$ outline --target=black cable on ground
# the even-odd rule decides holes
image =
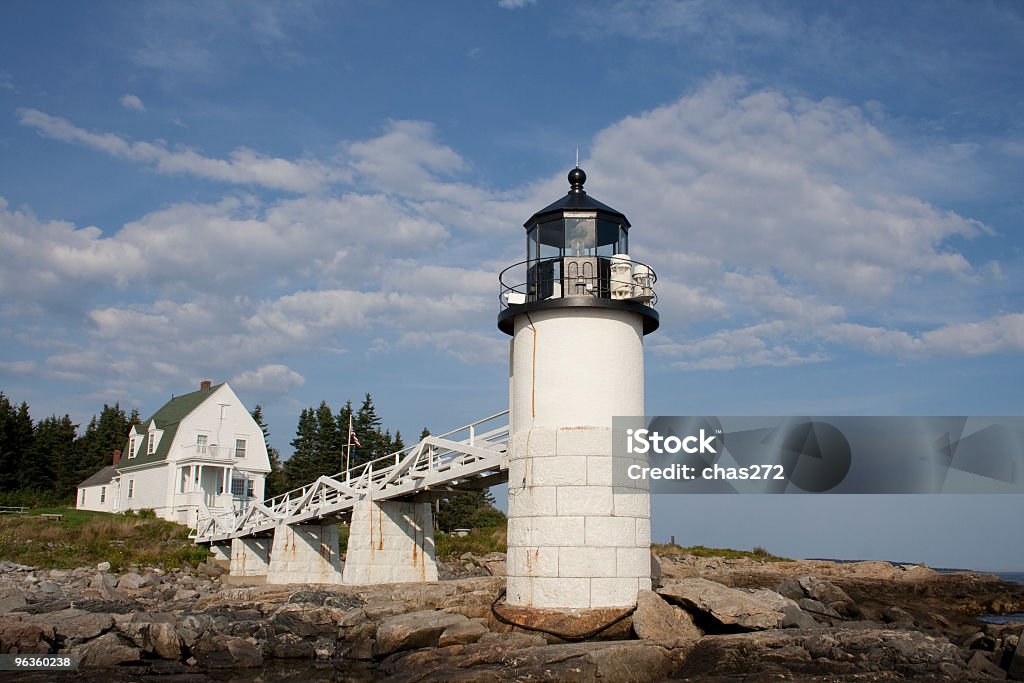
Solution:
[[[497,609],[498,602],[506,595],[506,590],[502,589],[491,605],[491,612],[498,621],[507,625],[526,630],[538,632],[553,636],[563,640],[571,642],[588,640],[617,624],[633,613],[636,608],[630,608],[604,625],[582,634],[567,634],[544,628],[532,626],[515,622],[500,614]]]

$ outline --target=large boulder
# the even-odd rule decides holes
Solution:
[[[641,639],[659,641],[673,647],[679,647],[694,643],[704,635],[696,625],[688,613],[676,606],[668,604],[656,592],[644,590],[639,592],[636,611],[634,612],[632,625],[635,632]]]
[[[147,580],[139,574],[134,572],[123,574],[117,581],[117,588],[125,590],[137,590],[143,587],[147,584]]]
[[[263,666],[263,655],[260,647],[247,638],[218,634],[200,640],[193,649],[193,653],[200,665],[210,669],[251,668]]]
[[[64,653],[78,655],[80,667],[112,667],[123,663],[138,661],[140,657],[140,649],[132,645],[114,633],[108,633],[86,643],[67,649]]]
[[[1015,651],[1010,663],[1008,671],[1010,677],[1015,679],[1024,681],[1024,632],[1020,637]]]
[[[8,595],[0,600],[0,615],[8,614],[9,612],[16,611],[26,606],[27,602],[24,593],[18,590],[15,590]]]
[[[7,654],[42,654],[49,653],[51,649],[50,642],[54,639],[55,635],[53,626],[44,622],[23,618],[28,615],[9,615],[0,618],[0,653]]]
[[[915,631],[865,628],[830,628],[810,630],[774,630],[717,636],[701,639],[675,676],[687,680],[794,680],[883,680],[887,681],[906,680],[964,681],[977,680],[978,674],[969,667],[959,648],[943,638],[930,636]],[[877,677],[880,672],[900,672],[900,676]]]
[[[687,579],[665,581],[663,586],[657,590],[659,594],[690,609],[703,613],[723,625],[755,630],[779,628],[785,615],[771,603],[743,591],[701,578],[685,578]]]
[[[99,613],[94,613],[72,608],[51,613],[46,616],[46,621],[52,624],[57,635],[64,638],[72,644],[92,639],[111,629],[115,623],[111,614]]]
[[[799,584],[809,598],[818,601],[831,608],[841,613],[848,614],[856,614],[856,607],[852,598],[843,590],[829,581],[809,576],[799,578]]]
[[[409,653],[400,653],[384,660],[382,667],[389,676],[388,680],[428,682],[471,681],[509,681],[516,680],[639,683],[663,680],[677,667],[669,650],[659,644],[646,641],[610,641],[547,645],[539,645],[537,637],[519,633],[492,634],[477,643],[461,647],[425,649]]]
[[[377,646],[380,654],[385,655],[400,651],[428,647],[437,647],[443,633],[451,627],[462,626],[469,621],[464,615],[447,613],[436,610],[424,610],[388,617],[378,625],[376,632]]]

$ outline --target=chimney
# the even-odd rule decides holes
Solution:
[[[208,390],[211,388],[211,384],[212,384],[211,380],[203,380],[200,384],[200,389],[203,390]]]
[[[112,463],[114,466],[118,466],[120,462],[122,453],[120,449],[114,449],[112,456]]]

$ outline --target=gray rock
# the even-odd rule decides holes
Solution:
[[[660,560],[652,553],[651,558],[651,575],[652,587],[655,589],[661,585],[662,572]]]
[[[95,574],[89,585],[94,589],[99,590],[116,588],[117,584],[117,577],[113,575],[100,572],[100,573]]]
[[[199,597],[200,593],[198,591],[187,589],[182,588],[175,591],[173,595],[173,600],[192,600]]]
[[[132,646],[113,633],[108,633],[86,643],[68,649],[65,653],[78,655],[80,667],[112,667],[123,663],[138,661],[141,657],[139,648]]]
[[[26,615],[9,615],[0,618],[0,652],[7,654],[44,654],[50,652],[50,645],[48,641],[52,641],[55,635],[53,625],[33,620]]]
[[[841,612],[849,612],[855,610],[855,603],[846,592],[830,582],[814,577],[801,577],[798,582],[808,597],[818,601]]]
[[[896,606],[890,606],[883,612],[882,617],[886,622],[901,625],[909,626],[915,623],[913,616],[906,611]]]
[[[308,659],[314,657],[316,653],[313,643],[295,634],[289,633],[280,633],[272,637],[269,644],[270,652],[274,657],[281,658],[299,658]]]
[[[210,669],[249,668],[263,666],[263,658],[262,651],[256,644],[245,638],[218,634],[211,637],[201,639],[192,650],[199,664]]]
[[[427,647],[436,647],[442,634],[451,626],[464,623],[469,620],[461,614],[450,614],[435,610],[424,610],[388,617],[377,628],[376,637],[379,654],[386,655],[399,651]]]
[[[809,614],[801,609],[797,606],[786,606],[782,611],[784,616],[781,624],[782,628],[792,628],[809,629],[816,628],[821,625]]]
[[[179,660],[181,653],[181,643],[175,627],[173,614],[160,614],[136,613],[123,623],[118,623],[118,629],[137,646],[147,653],[154,654],[164,659]]]
[[[93,613],[78,609],[66,609],[45,615],[46,620],[52,624],[56,634],[72,642],[81,642],[95,638],[113,627],[114,623],[113,617],[109,614],[101,613]]]
[[[613,641],[529,646],[537,637],[523,634],[489,634],[485,640],[459,648],[441,648],[394,656],[384,661],[384,670],[396,680],[473,681],[525,680],[532,681],[613,681],[620,683],[645,683],[664,679],[677,667],[668,649],[658,644],[647,641]],[[466,660],[473,661],[473,669],[464,669]]]
[[[1015,680],[1024,680],[1024,633],[1021,633],[1017,646],[1009,665],[1008,670],[1009,676]]]
[[[10,612],[16,611],[27,605],[27,602],[24,593],[18,590],[14,590],[10,595],[0,599],[0,615],[8,614]]]
[[[190,648],[194,647],[201,638],[213,624],[213,620],[209,615],[203,614],[187,614],[180,618],[176,624],[176,630],[182,641],[185,646]]]
[[[769,603],[758,599],[743,591],[731,588],[715,582],[700,578],[687,578],[680,580],[666,581],[658,591],[659,594],[683,605],[688,608],[707,614],[723,625],[733,625],[748,629],[773,629],[779,627],[784,615]]]
[[[990,658],[980,651],[975,651],[968,661],[968,665],[970,668],[985,674],[989,677],[999,680],[1005,680],[1007,677],[1007,672],[994,663]]]
[[[836,619],[841,619],[842,617],[836,610],[816,600],[808,598],[805,598],[798,601],[798,606],[805,611],[810,613],[815,616],[820,617],[826,617]]]
[[[222,567],[206,562],[201,562],[198,567],[198,571],[208,577],[213,578],[218,577],[228,572]]]
[[[60,591],[60,586],[56,583],[52,581],[46,580],[41,582],[38,586],[38,590],[44,593],[51,594],[56,593]]]
[[[905,680],[943,680],[962,681],[975,680],[978,676],[968,668],[959,648],[943,638],[930,636],[912,630],[827,628],[810,630],[774,630],[717,636],[701,640],[674,676],[686,680],[775,680],[780,670],[812,675],[815,680],[904,680],[903,677],[877,677],[878,672],[913,672]],[[786,680],[803,680],[802,676]]]
[[[111,564],[105,561],[97,564],[97,570],[101,572],[108,572],[111,568]]]
[[[118,580],[117,584],[117,588],[127,590],[138,590],[146,585],[146,580],[141,575],[131,572],[121,576]]]
[[[777,611],[782,612],[785,607],[798,607],[797,602],[773,590],[761,588],[743,590],[756,599],[767,604],[772,606]]]
[[[798,601],[806,597],[807,597],[803,589],[797,581],[790,579],[785,579],[778,584],[775,590],[780,594],[795,601]]]
[[[477,642],[484,634],[488,633],[488,628],[477,620],[466,620],[468,621],[454,623],[446,628],[441,634],[438,640],[438,647],[445,647],[451,645],[464,645]]]
[[[676,606],[668,604],[655,591],[639,591],[637,606],[633,616],[633,630],[641,639],[665,642],[671,647],[678,647],[694,643],[700,639],[703,635],[688,613]]]

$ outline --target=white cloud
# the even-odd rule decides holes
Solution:
[[[15,88],[13,78],[10,74],[5,71],[0,70],[0,89],[8,90],[12,91],[16,89]]]
[[[125,94],[119,98],[119,102],[124,108],[139,112],[145,112],[146,108],[142,100],[137,96],[133,94]]]
[[[170,150],[163,141],[147,142],[131,142],[117,134],[90,132],[76,126],[65,119],[49,115],[34,109],[22,108],[17,110],[21,124],[32,128],[47,137],[92,148],[115,157],[148,165],[161,173],[194,175],[201,178],[234,184],[255,185],[273,189],[300,193],[313,192],[344,177],[341,172],[313,159],[302,159],[295,161],[263,155],[253,150],[241,147],[231,152],[228,159],[219,159],[205,156],[189,148]]]
[[[291,389],[299,387],[305,384],[305,378],[301,375],[282,364],[268,364],[253,370],[247,370],[233,377],[229,382],[236,389],[250,392],[259,396],[278,396],[288,393]]]
[[[273,200],[238,193],[213,202],[173,203],[121,226],[87,227],[42,219],[0,203],[0,314],[14,327],[43,326],[56,347],[35,366],[46,375],[122,387],[140,375],[155,388],[174,377],[217,374],[272,393],[300,387],[291,366],[312,354],[350,352],[369,356],[423,347],[472,363],[502,363],[507,350],[494,328],[497,271],[523,257],[521,221],[567,189],[561,171],[514,189],[494,190],[459,179],[471,164],[440,139],[431,123],[392,120],[378,137],[346,143],[344,155],[328,164],[306,159],[269,158],[251,150],[237,150],[227,160],[85,129],[35,110],[20,110],[22,122],[49,137],[81,145],[167,173],[291,190],[301,195]],[[906,358],[1020,352],[1023,314],[986,308],[984,294],[996,277],[1015,278],[995,260],[975,268],[957,245],[992,234],[986,226],[913,196],[883,172],[898,159],[930,168],[934,178],[957,171],[892,139],[861,108],[832,100],[812,101],[775,90],[755,90],[737,79],[716,79],[672,103],[616,122],[597,135],[584,165],[591,177],[587,191],[630,214],[632,253],[657,269],[662,330],[650,341],[657,357],[679,368],[725,369],[824,362],[849,349]],[[941,302],[953,295],[965,303],[955,322],[945,318]],[[963,316],[974,295],[979,303],[974,322]],[[62,329],[62,314],[79,316]]]
[[[508,9],[519,9],[532,4],[535,4],[536,0],[498,0],[498,5],[503,8]]]

